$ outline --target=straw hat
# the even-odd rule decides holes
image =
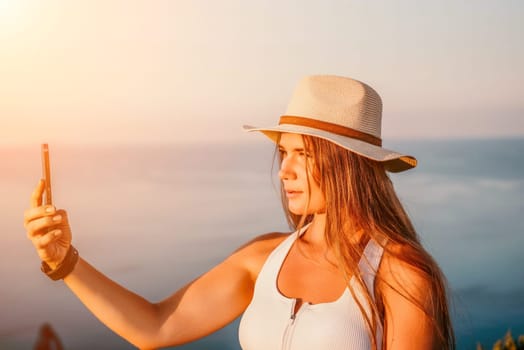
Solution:
[[[326,75],[306,76],[299,82],[284,115],[280,117],[279,125],[265,128],[243,125],[245,131],[260,131],[277,143],[279,133],[295,133],[313,136],[325,139],[362,156],[384,163],[385,169],[391,172],[399,172],[416,167],[417,161],[413,156],[382,148],[381,127],[382,101],[377,92],[369,86],[359,81],[345,77]]]

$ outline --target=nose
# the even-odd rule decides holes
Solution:
[[[296,173],[293,167],[293,161],[292,157],[284,157],[281,162],[280,169],[278,173],[279,176],[281,180],[292,180],[296,179]]]

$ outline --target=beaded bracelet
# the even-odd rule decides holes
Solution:
[[[42,261],[41,267],[41,271],[54,281],[59,280],[64,278],[72,272],[75,266],[78,261],[79,255],[77,249],[70,245],[65,257],[61,263],[53,270],[47,263]]]

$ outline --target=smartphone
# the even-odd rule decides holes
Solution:
[[[41,147],[42,169],[42,177],[45,182],[45,195],[44,204],[47,205],[52,205],[52,203],[51,176],[50,161],[48,144],[42,144]]]

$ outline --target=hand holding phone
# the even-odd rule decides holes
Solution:
[[[42,175],[37,186],[31,194],[30,207],[24,213],[24,226],[27,232],[27,236],[32,242],[40,258],[47,265],[42,264],[43,271],[51,278],[62,278],[64,271],[64,267],[60,267],[67,257],[65,273],[70,272],[69,268],[73,267],[78,257],[74,248],[71,247],[72,235],[67,213],[64,209],[58,209],[54,207],[52,197],[51,182],[51,172],[49,148],[47,144],[41,144]]]
[[[52,203],[51,176],[50,161],[48,144],[42,144],[41,147],[42,169],[42,176],[45,182],[45,197],[44,204],[47,205],[52,205]]]

